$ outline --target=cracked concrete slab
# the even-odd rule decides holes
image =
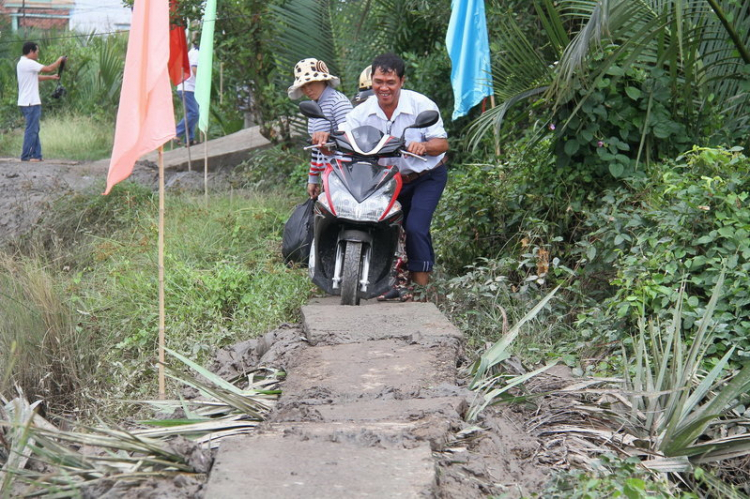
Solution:
[[[452,349],[423,347],[419,345],[408,345],[396,340],[380,340],[360,344],[352,343],[336,345],[311,347],[302,351],[289,368],[289,373],[284,385],[282,400],[286,397],[293,398],[332,397],[339,402],[353,401],[365,398],[416,398],[421,391],[435,387],[444,383],[455,384],[456,368],[456,354]]]
[[[436,484],[436,472],[430,447],[426,444],[406,449],[367,447],[346,442],[310,440],[275,434],[263,434],[229,441],[221,446],[205,492],[205,499],[249,499],[324,498],[328,499],[361,498],[419,498],[432,497]]]
[[[335,296],[328,299],[318,300],[302,307],[303,324],[311,345],[325,345],[389,339],[398,339],[412,343],[431,344],[442,342],[446,344],[456,344],[464,338],[461,332],[444,317],[433,303],[380,303],[372,301],[365,305],[357,307],[339,305]]]

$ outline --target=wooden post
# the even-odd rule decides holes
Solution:
[[[493,126],[494,137],[495,147],[495,153],[497,157],[499,157],[501,153],[499,143],[499,131],[497,128]],[[495,102],[494,93],[490,95],[491,108],[495,109]]]
[[[159,209],[158,232],[158,279],[159,283],[158,290],[158,306],[159,310],[158,329],[159,337],[158,356],[159,360],[158,369],[159,399],[164,400],[166,395],[165,384],[165,309],[164,286],[164,201],[165,194],[164,183],[164,172],[163,145],[158,150],[159,186]]]
[[[207,143],[207,137],[206,132],[201,132],[202,134],[204,146],[204,197],[206,201],[206,206],[208,199],[208,166]]]

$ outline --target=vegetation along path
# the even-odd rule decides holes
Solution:
[[[335,298],[317,299],[302,308],[304,336],[278,338],[265,343],[267,351],[260,359],[260,367],[282,367],[288,371],[279,403],[257,433],[222,441],[205,491],[205,498],[380,497],[483,497],[490,493],[510,492],[511,497],[539,490],[546,474],[532,464],[521,428],[508,428],[495,445],[472,456],[461,440],[476,431],[464,422],[463,415],[472,395],[457,383],[457,368],[462,356],[462,334],[430,303],[371,303],[357,307],[341,307]]]

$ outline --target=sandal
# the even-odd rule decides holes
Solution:
[[[377,297],[377,301],[384,302],[398,302],[402,301],[402,294],[399,288],[393,287],[388,291],[382,294]]]

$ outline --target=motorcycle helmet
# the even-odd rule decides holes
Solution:
[[[57,86],[51,95],[52,98],[59,99],[66,94],[66,90],[59,82]]]
[[[52,98],[59,99],[66,94],[66,90],[58,80],[57,86],[52,94]],[[64,70],[67,59],[67,56],[64,56],[58,68],[58,75],[61,79],[62,74]]]
[[[375,93],[372,89],[372,66],[367,66],[361,73],[359,77],[359,85],[358,89],[359,91],[352,100],[352,104],[356,106],[367,100],[367,99]]]
[[[372,66],[367,66],[361,73],[359,77],[359,91],[362,91],[372,89]]]

